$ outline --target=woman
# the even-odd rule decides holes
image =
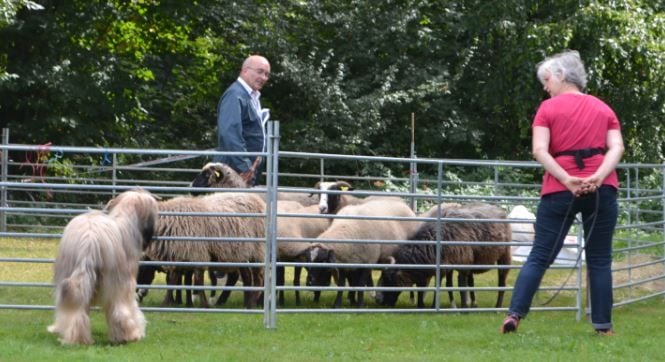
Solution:
[[[577,51],[566,51],[547,58],[537,65],[537,76],[551,98],[542,102],[532,124],[533,134],[532,149],[535,159],[543,165],[545,171],[535,225],[535,238],[532,250],[516,281],[508,314],[499,330],[503,333],[516,332],[520,321],[528,314],[531,303],[546,270],[555,259],[578,211],[582,213],[584,234],[586,242],[585,253],[588,272],[591,308],[591,322],[597,333],[612,335],[612,281],[611,268],[612,238],[618,214],[617,198],[618,178],[615,169],[624,151],[624,147],[618,119],[610,107],[597,98],[583,93],[587,82],[586,71]]]

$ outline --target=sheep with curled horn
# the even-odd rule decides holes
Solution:
[[[47,328],[49,332],[58,334],[61,344],[94,344],[91,332],[89,313],[91,306],[100,305],[105,314],[111,343],[116,344],[137,341],[144,337],[146,321],[135,298],[136,278],[141,251],[148,243],[152,236],[154,224],[157,218],[157,202],[148,191],[125,191],[107,204],[105,212],[91,211],[74,217],[64,229],[54,267],[55,300],[56,304],[55,322]]]
[[[368,242],[342,242],[346,240],[408,240],[416,231],[420,223],[416,221],[373,219],[366,217],[384,217],[415,218],[415,214],[403,201],[393,198],[378,198],[356,205],[349,205],[340,210],[338,215],[349,216],[355,216],[359,218],[346,218],[334,219],[329,228],[318,237],[321,242],[312,246],[309,252],[310,256],[309,262],[320,263],[374,264],[384,262],[396,247],[396,244]],[[338,274],[337,281],[339,286],[344,286],[348,280],[350,287],[364,287],[371,279],[371,269],[346,267],[332,268],[320,268],[310,267],[308,271],[308,285],[323,286],[329,282],[334,271]],[[342,302],[342,291],[338,291],[334,304],[335,308],[340,307]],[[364,306],[364,295],[363,291],[358,291],[357,306]],[[340,242],[326,242],[327,240]]]
[[[199,197],[183,196],[160,202],[159,207],[160,215],[155,226],[155,235],[161,237],[179,237],[179,240],[153,240],[145,251],[145,255],[154,260],[180,262],[231,262],[235,263],[252,262],[264,262],[265,253],[263,241],[216,241],[194,240],[198,237],[213,238],[265,238],[265,217],[238,216],[228,215],[193,216],[179,213],[227,213],[264,214],[266,206],[264,202],[258,195],[245,193],[215,193]],[[239,270],[245,286],[263,286],[263,271],[262,267],[250,268],[234,268],[230,270]],[[246,290],[244,302],[247,309],[256,306],[260,293]],[[203,285],[203,268],[193,268],[195,285]],[[208,307],[207,299],[204,293],[200,293],[202,307]],[[173,303],[167,292],[163,305],[169,305]]]
[[[240,175],[228,165],[220,162],[212,162],[206,164],[192,182],[190,187],[194,188],[193,193],[202,193],[204,188],[249,188]],[[280,191],[277,196],[278,201],[295,201],[305,206],[313,205],[318,203],[317,197],[310,193],[290,192]]]
[[[511,250],[509,245],[491,245],[495,242],[506,243],[512,240],[510,224],[501,222],[481,222],[472,220],[487,219],[506,219],[506,211],[493,205],[477,203],[455,207],[442,208],[440,213],[436,205],[423,216],[434,218],[469,219],[469,222],[437,220],[425,222],[411,240],[437,240],[437,228],[440,233],[442,241],[462,241],[487,242],[487,245],[441,245],[440,265],[493,265],[506,266],[511,264]],[[428,287],[430,278],[436,274],[433,268],[409,269],[385,269],[382,273],[379,284],[384,287],[394,286],[403,287],[415,284],[420,287]],[[393,255],[392,263],[401,264],[436,264],[436,244],[404,244],[399,246]],[[473,286],[472,274],[485,272],[490,269],[469,269],[459,268],[458,287]],[[385,291],[377,293],[376,299],[379,304],[394,306],[399,295],[400,291]],[[509,268],[497,268],[499,287],[505,287]],[[462,309],[468,306],[468,292],[460,291]],[[447,278],[446,287],[452,287],[452,270],[443,270]],[[504,291],[500,290],[497,295],[496,308],[502,307]],[[418,307],[424,308],[423,293],[419,292]],[[455,307],[453,296],[450,292],[451,307]],[[475,296],[472,295],[471,306],[475,306]]]

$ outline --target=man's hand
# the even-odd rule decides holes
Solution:
[[[254,168],[250,168],[249,170],[240,174],[241,177],[248,186],[250,186],[253,184],[253,180],[255,175],[255,171]]]

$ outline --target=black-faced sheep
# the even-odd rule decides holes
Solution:
[[[164,261],[195,262],[263,262],[265,255],[264,244],[259,241],[203,241],[193,239],[197,237],[214,238],[265,238],[265,217],[229,216],[204,216],[180,215],[176,213],[241,213],[258,214],[265,213],[265,203],[258,195],[244,193],[216,193],[198,197],[183,196],[160,202],[159,207],[160,213],[155,230],[155,235],[162,237],[191,237],[192,239],[166,240],[154,240],[145,251],[145,255],[153,260]],[[241,276],[246,286],[263,286],[263,268],[240,268]],[[245,306],[250,308],[256,305],[260,292],[245,291]],[[203,268],[192,268],[195,276],[195,284],[203,285]],[[207,307],[207,300],[204,293],[200,293],[202,306]],[[169,292],[163,304],[170,304],[174,301],[168,299]],[[175,282],[169,276],[169,283]]]
[[[511,242],[511,233],[510,224],[498,222],[483,222],[441,221],[431,221],[424,223],[412,239],[433,241],[437,240],[437,225],[440,225],[441,241]],[[506,245],[489,246],[481,245],[443,245],[441,247],[441,265],[498,265],[503,266],[511,264],[511,256],[510,247]],[[394,286],[405,287],[415,284],[419,287],[426,287],[436,271],[432,268],[414,269],[385,269],[378,284],[384,287]],[[506,219],[506,214],[503,209],[487,204],[471,204],[458,207],[441,208],[440,218],[465,219]],[[395,264],[420,264],[429,265],[436,264],[436,244],[404,244],[399,246],[393,255]],[[473,286],[472,274],[485,272],[490,269],[458,269],[458,285],[462,287]],[[394,306],[400,293],[400,291],[385,291],[377,293],[377,303]],[[498,286],[504,288],[509,268],[498,268]],[[440,274],[447,277],[446,286],[452,287],[451,269],[443,269]],[[427,217],[439,217],[438,207],[436,206],[423,215]],[[468,292],[460,291],[463,309],[468,306]],[[502,307],[504,291],[500,290],[497,297],[496,308]],[[418,308],[424,308],[423,293],[419,291]],[[455,304],[450,292],[452,308]]]
[[[321,214],[337,214],[344,206],[358,204],[363,202],[363,199],[351,195],[338,193],[330,194],[323,192],[319,194],[319,209]],[[336,181],[334,182],[318,182],[315,186],[315,188],[321,191],[352,191],[355,189],[348,182],[342,181]]]
[[[238,173],[229,166],[223,163],[215,162],[206,164],[192,182],[191,185],[197,193],[203,192],[202,188],[249,188]],[[318,199],[311,193],[288,192],[278,192],[277,197],[279,201],[295,201],[305,206],[313,205],[318,203]]]
[[[313,246],[310,251],[310,262],[325,263],[376,264],[384,261],[383,257],[390,255],[397,245],[368,242],[324,242],[328,241],[361,240],[407,240],[414,235],[420,222],[411,221],[376,219],[372,220],[364,217],[396,217],[415,218],[415,214],[404,202],[391,198],[378,198],[358,205],[347,206],[340,210],[338,215],[360,217],[352,219],[341,218],[334,220],[329,228],[317,238],[323,242]],[[348,280],[350,287],[364,287],[371,278],[371,268],[347,268],[341,267],[336,270],[338,274],[337,282],[339,286],[344,286]],[[334,270],[330,268],[320,268],[310,267],[308,271],[309,285],[325,286],[330,280]],[[342,291],[339,291],[333,307],[340,307],[342,302]],[[364,300],[362,291],[358,291],[357,306],[364,306]]]

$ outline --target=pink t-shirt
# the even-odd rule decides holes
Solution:
[[[554,156],[557,152],[589,148],[606,148],[606,138],[608,130],[621,128],[619,122],[611,108],[599,99],[591,95],[571,93],[564,93],[542,102],[532,123],[532,127],[539,126],[550,128],[550,136],[549,153]],[[576,164],[574,156],[564,155],[554,158],[570,175],[581,177],[589,176],[598,169],[604,157],[603,153],[584,159],[585,168],[580,171]],[[567,190],[568,189],[550,174],[546,172],[543,179],[541,195]],[[618,178],[615,170],[603,181],[603,185],[609,185],[618,189]]]

